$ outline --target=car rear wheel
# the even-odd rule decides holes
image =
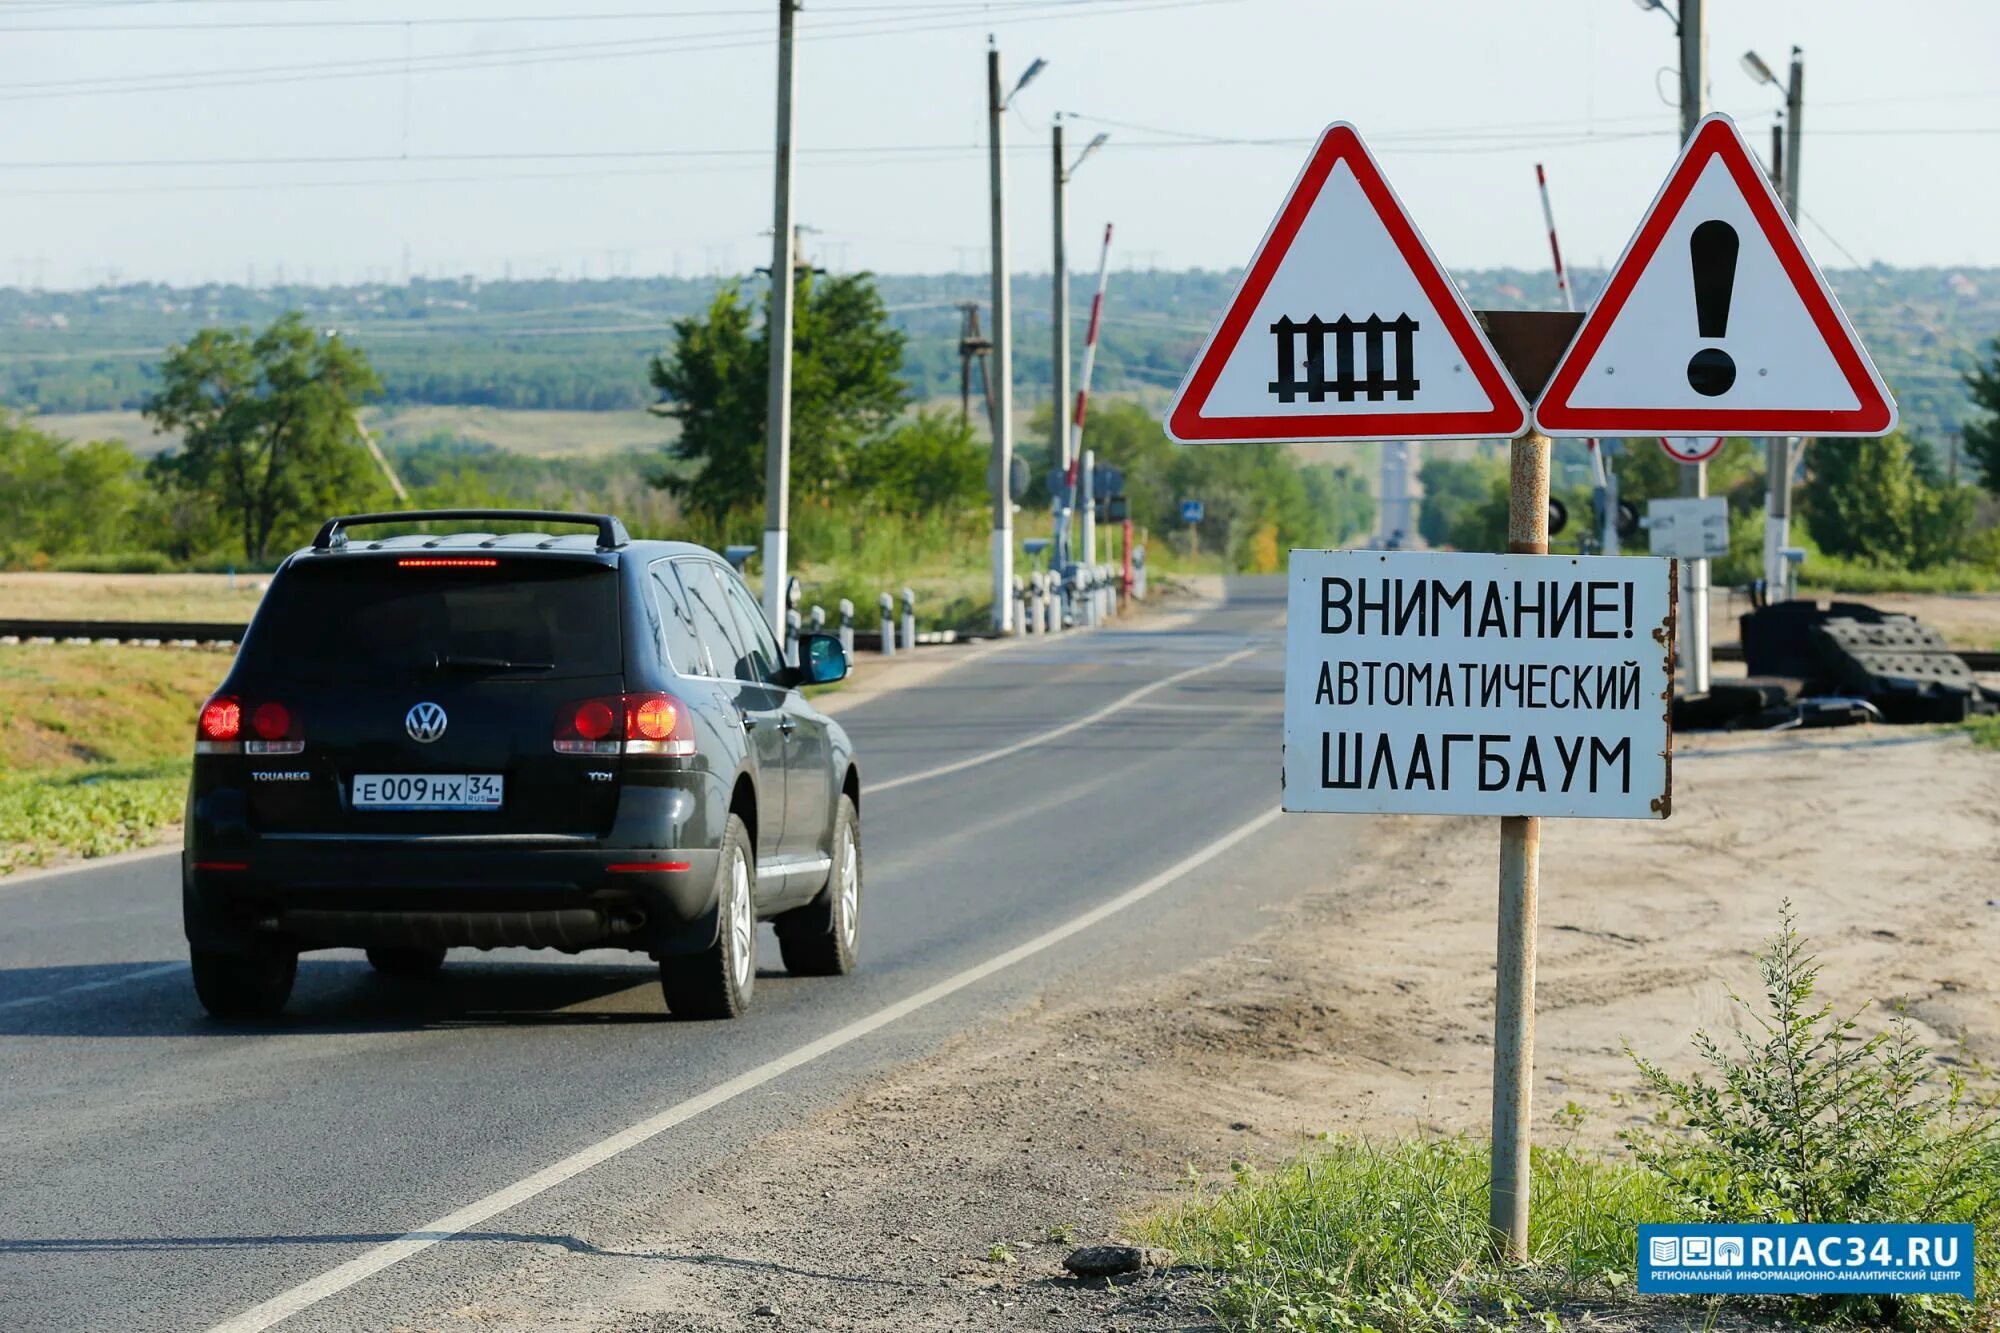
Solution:
[[[756,924],[752,894],[755,872],[747,829],[733,813],[727,819],[718,859],[717,883],[718,931],[715,943],[697,955],[662,958],[660,965],[662,990],[670,1013],[678,1019],[691,1020],[736,1018],[747,1010],[754,986],[756,967]]]
[[[229,1020],[269,1018],[281,1011],[293,989],[297,968],[297,953],[289,951],[251,954],[234,954],[196,947],[191,949],[190,960],[194,989],[205,1010],[215,1018]]]
[[[447,950],[442,947],[377,947],[366,950],[368,960],[374,970],[387,976],[402,978],[412,978],[426,976],[437,972],[445,961]]]
[[[837,808],[833,842],[833,862],[827,884],[811,903],[775,918],[783,961],[790,974],[806,976],[831,976],[851,974],[856,965],[862,870],[857,810],[850,798],[843,794]]]

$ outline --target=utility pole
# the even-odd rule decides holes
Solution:
[[[1684,692],[1689,695],[1706,694],[1710,684],[1710,564],[1706,558],[1685,561],[1687,596],[1683,618]],[[1681,123],[1683,142],[1691,139],[1706,110],[1706,34],[1702,0],[1681,0],[1678,23],[1680,62]],[[1707,464],[1682,464],[1681,495],[1698,497],[1707,495]]]
[[[978,364],[982,397],[990,424],[994,418],[992,379],[988,366],[988,358],[992,350],[992,342],[983,336],[980,325],[979,304],[975,302],[959,303],[962,317],[959,351],[961,362],[961,424],[969,423],[972,368],[975,360]]]
[[[1009,272],[1005,230],[1004,187],[1004,101],[1001,91],[1000,52],[988,40],[987,65],[989,104],[991,242],[993,330],[992,383],[994,410],[991,455],[993,499],[991,564],[994,630],[1004,635],[1012,631],[1012,499],[1010,489],[1012,449],[1011,318],[1008,286]]]
[[[1053,383],[1051,461],[1067,475],[1069,465],[1070,355],[1065,227],[1067,170],[1065,161],[1063,124],[1058,112],[1052,126],[1053,239],[1052,262]],[[1066,553],[1058,549],[1056,556],[1057,568]],[[1059,509],[1065,496],[1056,497]]]
[[[1785,173],[1784,202],[1796,225],[1798,220],[1799,194],[1799,168],[1802,126],[1803,66],[1802,47],[1792,46],[1787,91]]]
[[[1074,558],[1070,550],[1073,539],[1075,487],[1073,483],[1081,426],[1080,403],[1073,414],[1070,381],[1068,286],[1065,231],[1066,211],[1066,187],[1075,171],[1109,138],[1104,132],[1093,137],[1074,162],[1065,165],[1063,129],[1059,112],[1053,126],[1053,257],[1054,391],[1051,457],[1069,481],[1054,499],[1057,566]],[[1095,349],[1096,321],[1101,310],[1103,273],[1100,267],[1098,294],[1092,305],[1091,333],[1086,345],[1084,395],[1089,391],[1089,366]]]
[[[789,490],[795,236],[791,218],[792,208],[795,67],[793,61],[795,0],[778,0],[779,23],[773,248],[768,336],[770,355],[767,417],[766,516],[763,549],[764,608],[775,633],[783,627],[788,569],[788,494]]]
[[[1791,480],[1797,451],[1804,444],[1783,436],[1766,439],[1767,494],[1763,557],[1763,570],[1767,601],[1781,598],[1787,582],[1783,551],[1788,544],[1791,507]],[[1800,221],[1798,204],[1803,88],[1803,50],[1795,45],[1791,52],[1782,141],[1773,127],[1773,178],[1795,227]],[[1745,54],[1742,67],[1756,80],[1777,88],[1777,77],[1753,51]]]
[[[1002,96],[1000,56],[989,35],[987,70],[989,123],[993,330],[992,380],[994,414],[991,465],[993,493],[992,562],[993,625],[999,634],[1013,631],[1012,456],[1011,314],[1005,224],[1004,115],[1013,97],[1040,73],[1047,63],[1039,58],[1031,62],[1010,91]]]

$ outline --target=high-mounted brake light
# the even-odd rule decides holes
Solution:
[[[553,746],[558,753],[590,755],[644,754],[686,758],[695,754],[695,744],[684,707],[670,696],[654,691],[585,699],[566,706],[558,715]]]
[[[302,753],[305,743],[298,719],[288,707],[275,701],[265,701],[246,711],[236,696],[218,695],[208,701],[199,714],[195,750],[196,754],[237,754],[282,755]]]
[[[495,558],[475,557],[407,557],[396,560],[397,568],[497,568],[498,562]]]

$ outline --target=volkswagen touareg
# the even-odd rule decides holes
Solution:
[[[802,687],[842,679],[848,663],[834,635],[802,634],[788,659],[760,605],[728,563],[695,544],[631,540],[616,517],[534,511],[450,510],[334,517],[277,571],[226,678],[199,714],[183,856],[184,912],[195,991],[208,1012],[223,1019],[271,1016],[288,1001],[302,950],[360,947],[378,971],[410,977],[439,969],[449,948],[633,949],[656,958],[668,1010],[680,1018],[736,1017],[754,988],[758,919],[774,922],[786,969],[798,974],[843,975],[854,967],[862,872],[858,769],[847,734],[803,697]],[[459,532],[364,537],[360,529],[448,522],[587,525],[593,534]]]

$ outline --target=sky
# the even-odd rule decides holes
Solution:
[[[124,281],[394,281],[413,274],[506,277],[739,272],[769,261],[777,1],[709,0],[0,0],[0,283],[69,288]],[[1007,112],[1011,269],[1047,272],[1051,264],[1049,125],[1059,112],[1073,148],[1102,131],[1109,142],[1076,172],[1069,194],[1071,267],[1090,270],[1102,221],[1118,224],[1113,268],[1230,268],[1246,262],[1322,126],[1355,123],[1446,268],[1539,267],[1549,262],[1533,167],[1545,163],[1566,258],[1578,266],[1615,260],[1678,149],[1677,48],[1672,15],[1622,0],[810,0],[799,18],[795,212],[815,262],[888,272],[984,273],[988,268],[985,49],[992,33],[1010,82],[1035,57],[1049,62]],[[1782,97],[1739,67],[1753,47],[1782,77],[1790,46],[1805,49],[1803,234],[1820,264],[1999,265],[2000,3],[1984,0],[1708,0],[1709,96],[1761,150]]]

